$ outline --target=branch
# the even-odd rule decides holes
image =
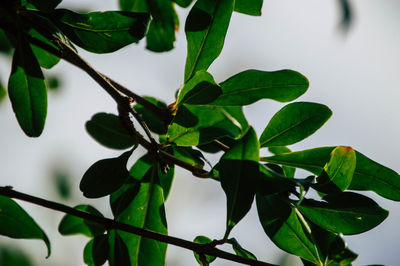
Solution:
[[[130,225],[118,222],[113,220],[75,209],[65,205],[26,194],[16,191],[9,187],[0,187],[0,195],[21,200],[53,210],[61,212],[103,225],[109,230],[114,229],[119,230],[147,238],[191,250],[197,253],[209,255],[236,262],[249,265],[257,265],[274,266],[271,264],[242,257],[223,251],[209,245],[196,243],[175,237],[170,236],[151,231]]]

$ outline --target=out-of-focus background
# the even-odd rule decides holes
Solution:
[[[219,82],[245,69],[275,70],[292,69],[300,72],[310,79],[310,89],[298,100],[322,103],[333,109],[333,117],[313,136],[291,147],[294,151],[328,145],[349,145],[374,160],[399,172],[400,130],[400,74],[400,1],[363,0],[351,1],[353,8],[353,22],[347,33],[339,26],[341,14],[338,1],[302,0],[265,0],[261,18],[234,13],[222,53],[209,70]],[[116,113],[115,104],[94,81],[78,69],[62,61],[47,74],[61,76],[62,86],[59,90],[49,92],[48,117],[43,135],[36,139],[26,138],[18,125],[8,100],[0,102],[0,171],[1,185],[12,185],[17,190],[74,206],[83,203],[94,205],[107,216],[112,217],[108,207],[108,198],[93,200],[84,198],[78,188],[81,177],[87,168],[97,160],[116,156],[121,153],[99,146],[85,131],[84,124],[96,112]],[[158,54],[144,50],[145,42],[129,46],[109,55],[96,55],[79,50],[80,54],[97,69],[142,95],[155,96],[169,103],[173,102],[175,90],[182,85],[186,48],[184,22],[188,9],[176,8],[182,19],[174,51]],[[169,234],[190,240],[199,234],[212,238],[221,238],[225,228],[225,196],[219,184],[213,181],[200,180],[178,168],[170,197],[166,204]],[[60,237],[57,228],[63,214],[25,203],[21,203],[47,233],[52,244],[53,254],[47,261],[44,243],[33,240],[15,240],[0,236],[0,246],[18,246],[38,265],[83,265],[82,250],[88,239],[82,236]],[[351,249],[360,255],[355,265],[377,264],[398,265],[400,237],[400,204],[366,192],[385,208],[391,211],[389,217],[378,227],[362,235],[345,237]],[[232,235],[246,248],[252,251],[261,260],[282,265],[295,265],[301,263],[298,259],[287,255],[274,246],[264,233],[258,221],[254,207],[251,211],[233,230]],[[273,114],[284,105],[265,100],[244,109],[248,119],[259,135]],[[61,6],[83,10],[117,10],[117,0],[65,0]],[[167,265],[179,266],[196,265],[193,254],[186,250],[168,246]],[[64,200],[56,190],[56,180],[67,180],[71,188],[71,196]],[[11,64],[0,56],[0,78],[7,82]],[[212,265],[232,265],[233,263],[217,259]],[[143,154],[144,150],[139,149],[134,153],[133,160]],[[215,162],[219,156],[211,156],[210,160]]]

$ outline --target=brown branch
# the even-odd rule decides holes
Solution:
[[[249,265],[257,265],[274,266],[271,264],[242,257],[223,251],[209,245],[196,243],[175,237],[161,234],[156,232],[130,225],[82,211],[70,207],[59,203],[43,199],[16,191],[9,187],[0,187],[0,195],[21,200],[44,207],[50,209],[61,212],[103,225],[109,230],[112,229],[120,230],[126,232],[150,239],[165,243],[188,249],[200,254],[204,254],[217,257],[236,262]]]

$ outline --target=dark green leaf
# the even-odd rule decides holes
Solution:
[[[221,185],[227,197],[227,229],[225,236],[227,236],[231,230],[247,213],[249,211],[255,195],[257,185],[256,185],[259,173],[259,167],[258,163],[259,157],[259,144],[256,133],[253,128],[250,128],[245,136],[227,152],[222,157],[219,163],[219,170]]]
[[[263,195],[267,195],[274,194],[280,192],[285,192],[294,189],[297,183],[292,179],[281,176],[271,169],[264,165],[259,164],[259,176],[257,188],[257,193]]]
[[[160,185],[155,171],[150,171],[142,181],[141,181],[139,190],[134,198],[130,203],[116,218],[117,221],[131,225],[136,226],[164,234],[167,234],[167,228],[165,215],[163,189]],[[128,251],[131,264],[116,264],[119,265],[164,265],[167,245],[163,243],[136,235],[124,232],[120,232],[118,233],[125,244],[129,249]]]
[[[193,1],[194,0],[173,0],[175,3],[182,7],[184,7],[184,8],[189,6]]]
[[[209,144],[198,145],[197,147],[201,150],[205,152],[211,153],[215,153],[223,150],[218,144],[214,143],[207,143]],[[219,139],[217,140],[228,147],[234,146],[233,145],[238,141],[229,137],[223,137]]]
[[[138,12],[142,12],[147,13],[149,12],[146,0],[119,0],[119,6],[122,11]]]
[[[206,70],[219,55],[223,47],[224,42],[234,5],[234,0],[198,0],[191,10],[186,20],[185,29],[188,46],[187,58],[185,68],[185,84],[198,70]]]
[[[109,237],[109,251],[110,249],[109,258],[109,262],[110,266],[121,266],[138,265],[138,264],[131,262],[129,251],[127,246],[119,234],[119,231],[114,230],[110,230]]]
[[[59,170],[57,170],[53,173],[55,185],[58,193],[62,199],[66,199],[70,198],[71,194],[71,185],[70,180],[71,176],[68,175],[67,172]]]
[[[177,17],[172,1],[158,0],[147,0],[147,5],[149,9],[153,19],[151,21],[148,31],[146,35],[146,40],[147,44],[146,48],[152,51],[157,52],[162,52],[171,50],[175,46],[173,46],[175,39],[175,32],[176,22],[175,17]]]
[[[131,147],[136,144],[136,139],[129,135],[127,131],[123,126],[119,117],[115,115],[111,114],[103,113],[97,113],[90,120],[86,122],[86,129],[89,134],[98,142],[103,145],[110,148],[117,149],[126,149]]]
[[[89,266],[100,266],[102,265],[107,261],[109,253],[109,249],[108,236],[106,235],[98,235],[89,241],[86,245],[84,249],[84,254],[83,258],[85,263]]]
[[[125,182],[129,178],[129,173],[126,167],[127,162],[132,152],[132,150],[122,154],[121,156],[114,158],[105,159],[98,161],[89,168],[85,173],[80,183],[80,189],[83,193],[85,197],[90,198],[97,198],[105,196],[110,194],[120,188]]]
[[[106,53],[113,52],[125,46],[138,41],[144,37],[149,19],[149,15],[145,13],[120,12],[114,11],[96,12],[92,12],[85,14],[80,14],[64,9],[58,9],[51,13],[54,21],[67,37],[78,46],[91,52],[98,53]]]
[[[268,150],[272,153],[276,155],[284,153],[290,153],[291,151],[290,149],[284,146],[272,146],[274,147],[269,147]],[[287,166],[282,166],[282,168],[286,177],[290,178],[294,178],[295,174],[296,168]]]
[[[144,120],[151,131],[158,134],[165,134],[167,131],[167,127],[164,122],[162,118],[161,118],[150,110],[146,109],[146,108],[139,104],[135,104],[134,108],[139,114],[143,120]],[[151,97],[143,97],[143,98],[159,107],[161,109],[167,109],[167,105],[163,102],[155,98]]]
[[[263,3],[263,0],[235,0],[235,6],[234,11],[250,15],[257,16],[261,16],[261,11]]]
[[[303,200],[302,204],[297,208],[309,219],[316,224],[328,230],[338,233],[342,233],[346,235],[357,234],[367,231],[375,227],[383,221],[388,216],[388,212],[382,208],[371,199],[362,195],[350,192],[342,192],[344,193],[328,195],[323,198],[326,202],[322,202],[313,200]]]
[[[199,254],[195,252],[194,251],[194,255],[195,257],[197,262],[202,266],[207,266],[217,258],[214,256],[207,255],[203,254]],[[208,244],[212,242],[213,241],[209,238],[205,236],[197,236],[193,241],[193,242],[201,244]]]
[[[4,30],[0,29],[0,52],[7,54],[9,54],[12,50],[13,47],[8,39],[8,38],[5,33]]]
[[[46,80],[45,78],[47,88],[52,91],[57,91],[59,90],[62,83],[60,77],[58,76],[52,75],[46,76]]]
[[[32,44],[30,44],[32,50],[41,67],[48,69],[49,69],[56,65],[60,60],[60,58],[45,50],[39,47]],[[49,40],[33,28],[29,30],[29,35],[51,46],[55,47]]]
[[[262,196],[258,194],[256,196],[257,207],[259,218],[264,230],[271,240],[280,248],[290,253],[298,256],[319,265],[323,265],[319,258],[317,250],[310,238],[309,233],[306,227],[304,227],[297,214],[295,209],[292,209],[290,205],[283,199],[276,195]]]
[[[9,266],[33,266],[33,264],[30,259],[25,253],[18,249],[13,248],[6,246],[1,246],[0,249],[0,265]]]
[[[221,90],[220,86],[216,84],[212,75],[205,71],[201,70],[201,71],[196,72],[194,76],[185,84],[178,97],[176,103],[177,108],[184,103],[189,104],[198,105],[207,104],[211,102],[221,95]]]
[[[331,110],[324,105],[310,102],[295,102],[287,105],[277,112],[272,118],[263,132],[260,138],[261,147],[282,146],[293,144],[302,140],[313,134],[316,131],[329,119],[332,114]]]
[[[373,161],[364,155],[356,151],[356,169],[355,169],[352,181],[348,189],[355,190],[370,190],[375,192],[383,197],[393,200],[400,201],[400,177],[398,173],[388,168]],[[324,166],[330,159],[330,154],[335,147],[323,147],[301,151],[262,158],[263,161],[279,164],[302,168],[307,170],[317,175],[320,175]]]
[[[0,79],[0,102],[1,102],[5,99],[6,95],[7,95],[6,90],[2,82],[1,81]]]
[[[263,99],[270,99],[282,102],[292,101],[302,95],[307,89],[309,85],[307,78],[297,72],[289,70],[284,70],[273,72],[267,72],[256,70],[248,70],[243,72],[236,74],[220,84],[222,91],[222,95],[217,98],[212,104],[221,106],[248,105]]]
[[[242,247],[235,238],[231,238],[230,240],[229,238],[227,242],[231,244],[233,249],[238,256],[239,254],[239,256],[255,260],[257,260],[257,259],[254,254],[253,254],[247,250]]]
[[[41,11],[48,13],[52,11],[62,0],[27,0],[31,3]]]
[[[196,146],[196,145],[209,143],[215,139],[225,136],[229,136],[233,138],[239,137],[243,131],[247,129],[247,123],[241,111],[241,107],[222,107],[206,105],[201,106],[189,105],[183,105],[179,108],[171,126],[169,126],[167,136],[168,140],[182,146]],[[242,121],[238,121],[239,118]]]
[[[39,239],[44,241],[47,247],[48,255],[49,258],[51,251],[50,243],[48,238],[44,232],[28,214],[13,200],[7,197],[0,195],[0,235],[7,236],[11,238],[24,239]]]
[[[31,49],[26,40],[21,37],[18,41],[18,45],[14,53],[12,68],[8,84],[8,91],[12,106],[18,121],[25,134],[31,137],[38,137],[42,133],[45,122],[47,110],[47,96],[46,87],[43,75],[39,65]]]
[[[204,161],[205,159],[201,152],[190,147],[174,146],[176,145],[172,146],[173,154],[176,157],[192,165],[194,165],[202,168],[204,165]]]
[[[104,225],[86,220],[72,215],[68,214],[64,216],[59,225],[58,230],[62,235],[67,235],[82,234],[91,237],[103,234],[106,229]],[[96,215],[96,216],[103,217],[103,216],[98,210],[93,207],[89,205],[79,205],[75,207],[75,209]]]
[[[351,5],[349,0],[339,0],[340,5],[341,9],[341,18],[340,25],[345,31],[349,30],[350,27],[353,21],[353,13]]]

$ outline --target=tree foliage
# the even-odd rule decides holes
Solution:
[[[224,81],[216,81],[208,69],[221,52],[232,13],[237,12],[255,16],[261,15],[262,0],[174,0],[119,0],[121,11],[79,13],[71,10],[56,8],[61,0],[7,0],[0,3],[0,50],[8,54],[13,50],[12,69],[8,84],[8,94],[18,123],[28,137],[39,137],[44,129],[47,110],[47,90],[42,68],[51,68],[62,59],[82,69],[114,99],[118,108],[118,114],[96,113],[86,124],[87,132],[100,144],[108,148],[120,150],[121,156],[101,160],[91,165],[82,177],[80,188],[86,198],[109,197],[113,218],[108,220],[92,206],[83,204],[71,208],[14,191],[9,187],[0,188],[0,234],[14,238],[40,239],[44,241],[50,254],[50,241],[41,228],[11,197],[17,198],[67,213],[60,223],[59,232],[63,235],[82,234],[90,238],[83,252],[86,265],[101,265],[108,261],[110,265],[165,265],[167,244],[177,245],[194,251],[195,258],[200,265],[209,265],[218,257],[254,265],[271,265],[257,260],[255,255],[241,246],[239,240],[229,237],[232,230],[246,216],[255,199],[260,222],[267,236],[280,248],[301,258],[305,265],[348,265],[358,257],[346,245],[343,236],[363,233],[377,226],[388,216],[388,212],[371,199],[357,192],[368,190],[390,200],[400,201],[400,177],[398,173],[372,160],[349,146],[322,147],[292,152],[287,146],[300,142],[318,130],[332,116],[332,111],[323,104],[308,102],[292,102],[307,91],[309,82],[302,74],[292,70],[268,71],[251,69],[236,73]],[[78,55],[75,45],[92,53],[111,53],[130,44],[146,39],[147,49],[156,52],[164,52],[173,49],[179,19],[175,11],[175,4],[190,8],[184,25],[187,41],[187,57],[183,75],[184,85],[176,94],[176,101],[169,105],[156,98],[139,96],[95,70]],[[169,237],[164,204],[172,187],[175,165],[188,170],[196,177],[216,180],[226,195],[226,228],[223,239],[213,240],[200,235],[191,242]],[[247,121],[241,108],[263,99],[287,103],[270,119],[260,137]],[[148,151],[132,165],[126,165],[139,144]],[[221,152],[219,162],[206,171],[207,153]],[[231,245],[236,255],[226,253],[214,247],[225,244]],[[345,21],[351,14],[347,1],[342,1]],[[310,175],[304,179],[295,174],[297,167],[306,170]],[[260,157],[260,149],[269,149],[271,156]],[[133,120],[145,131],[145,137],[134,127]],[[310,190],[318,192],[319,198],[310,198]]]

